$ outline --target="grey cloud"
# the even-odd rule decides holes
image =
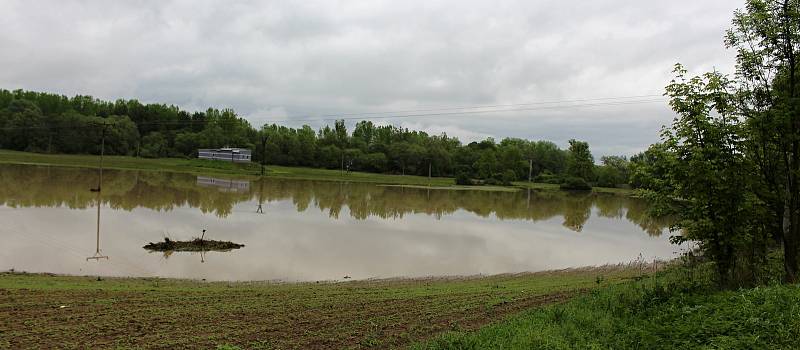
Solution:
[[[136,98],[146,102],[162,102],[192,109],[232,107],[255,124],[265,120],[283,120],[293,127],[305,123],[292,121],[327,114],[360,111],[371,112],[453,106],[519,103],[553,100],[661,93],[670,76],[671,65],[679,61],[698,71],[715,68],[724,71],[733,69],[733,53],[725,50],[721,41],[734,9],[743,5],[741,1],[680,1],[664,2],[616,0],[586,1],[304,1],[300,2],[258,1],[215,2],[209,1],[10,1],[0,2],[0,86],[73,94],[90,94],[103,99]],[[507,136],[547,139],[562,143],[571,137],[589,140],[596,154],[634,152],[657,140],[659,127],[673,118],[665,103],[477,115],[460,117],[381,120],[438,132],[449,131],[467,139],[489,135],[499,138]]]

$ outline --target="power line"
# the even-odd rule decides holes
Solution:
[[[411,110],[407,110],[404,112],[435,112],[433,113],[414,113],[408,114],[374,115],[379,114],[401,113],[405,111],[392,111],[338,114],[324,114],[319,117],[291,119],[253,120],[262,123],[322,121],[337,120],[369,120],[392,119],[421,118],[429,118],[451,116],[466,116],[479,114],[517,112],[544,110],[553,110],[575,108],[597,107],[657,103],[664,103],[662,98],[654,98],[642,99],[646,97],[653,97],[661,95],[641,95],[637,96],[608,97],[600,98],[564,100],[558,101],[545,101],[515,104],[459,107]],[[71,125],[63,126],[7,127],[0,129],[6,131],[48,129],[46,130],[65,129],[96,128],[96,125],[75,126]],[[206,124],[210,120],[180,120],[176,121],[164,121],[135,123],[136,126],[173,125],[191,125]],[[524,108],[498,108],[501,107],[522,107],[524,106],[535,106]],[[588,103],[574,103],[583,101]],[[356,115],[358,117],[348,117]]]
[[[650,100],[625,101],[585,104],[568,105],[510,109],[492,110],[470,111],[431,113],[410,114],[402,115],[378,116],[346,117],[296,119],[258,120],[264,123],[293,121],[291,122],[338,120],[364,120],[383,119],[406,118],[431,117],[454,116],[492,113],[515,112],[525,111],[548,110],[573,108],[592,107],[620,105],[626,105],[652,103],[663,103],[663,99],[652,99]]]
[[[647,95],[637,95],[612,97],[590,98],[577,99],[557,100],[543,101],[523,103],[509,104],[479,105],[456,107],[441,107],[426,109],[400,110],[394,111],[360,112],[335,113],[318,115],[320,117],[329,117],[378,114],[407,113],[441,111],[452,110],[481,109],[503,107],[515,107],[537,105],[565,103],[586,102],[608,100],[617,100],[641,98],[650,98],[664,96],[659,94],[651,94]]]

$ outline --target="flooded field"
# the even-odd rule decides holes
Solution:
[[[294,281],[487,274],[532,271],[631,261],[640,257],[647,259],[672,257],[678,248],[669,244],[666,223],[647,217],[645,202],[624,196],[531,191],[499,192],[408,188],[353,183],[271,179],[248,181],[173,173],[105,170],[101,192],[89,190],[97,187],[98,171],[89,169],[12,165],[0,165],[0,270],[112,276],[152,276],[218,280],[277,280]],[[149,242],[188,241],[200,237],[205,229],[204,239],[235,242],[244,245],[241,249],[155,252],[142,249]]]

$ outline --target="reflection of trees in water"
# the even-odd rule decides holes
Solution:
[[[568,199],[564,201],[566,205],[564,212],[563,210],[564,220],[563,225],[572,230],[577,232],[581,232],[585,223],[587,222],[591,215],[592,203],[597,197],[587,193],[588,194],[570,194],[566,196]]]
[[[539,221],[563,216],[563,225],[572,230],[580,232],[595,208],[597,216],[630,220],[652,235],[659,235],[668,225],[669,220],[652,218],[647,215],[647,204],[642,200],[621,196],[589,193],[531,192],[525,191],[509,192],[434,190],[353,183],[271,179],[262,180],[241,192],[226,192],[213,187],[198,186],[196,176],[185,174],[137,171],[110,171],[104,174],[103,199],[111,208],[129,210],[140,207],[166,211],[183,206],[198,208],[205,213],[212,212],[221,217],[229,215],[236,203],[252,200],[259,202],[291,201],[298,211],[304,211],[313,206],[337,219],[345,206],[351,217],[361,220],[372,216],[389,219],[402,218],[406,214],[426,214],[438,218],[463,210],[482,217],[494,216],[500,219],[515,219]],[[13,207],[44,206],[66,206],[70,208],[86,208],[92,204],[93,196],[88,190],[94,185],[95,178],[85,169],[20,166],[1,166],[0,171],[0,203]]]
[[[196,185],[196,177],[184,174],[138,171],[125,171],[105,170],[103,182],[103,203],[114,209],[130,210],[141,207],[162,211],[168,211],[177,207],[186,206],[198,208],[205,213],[212,212],[222,217],[229,215],[235,203],[251,199],[251,193],[222,192],[215,188],[200,187]],[[91,170],[74,168],[18,166],[2,165],[0,169],[0,203],[13,207],[54,207],[63,206],[75,209],[84,209],[93,205],[96,196],[88,189],[96,186],[96,178]]]

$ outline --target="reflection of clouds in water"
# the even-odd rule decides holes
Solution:
[[[95,228],[94,195],[87,190],[95,180],[82,169],[0,166],[0,176],[9,180],[0,184],[0,208],[5,222],[0,231],[7,244],[0,248],[0,267],[63,273],[179,277],[231,280],[306,280],[335,279],[347,275],[357,278],[517,272],[631,261],[638,255],[668,257],[674,249],[663,235],[648,236],[641,231],[659,232],[663,223],[646,218],[646,205],[629,197],[551,192],[500,192],[429,190],[356,184],[268,179],[249,186],[248,192],[233,192],[198,186],[195,177],[183,174],[111,171],[104,185],[100,248],[110,261],[85,261],[94,251]],[[161,253],[149,253],[140,247],[149,242],[162,240],[165,234],[179,241],[199,236],[202,229],[208,229],[208,239],[228,240],[247,245],[242,249],[227,253],[208,252],[202,265],[199,254],[176,253],[165,259]],[[263,202],[263,214],[256,214],[260,198]]]
[[[200,278],[228,280],[309,280],[332,279],[347,275],[357,278],[406,276],[484,274],[528,271],[630,261],[638,255],[668,257],[673,249],[663,237],[646,236],[634,225],[623,220],[595,217],[586,222],[584,232],[578,233],[563,228],[558,217],[538,222],[477,217],[463,210],[441,219],[425,215],[408,215],[402,220],[371,217],[362,221],[345,214],[338,220],[332,220],[322,211],[298,213],[288,203],[275,203],[262,215],[253,213],[254,202],[246,202],[236,206],[230,216],[224,219],[188,207],[178,208],[168,213],[139,208],[131,212],[104,209],[101,249],[112,258],[107,262],[85,262],[83,254],[93,253],[94,243],[92,210],[71,210],[63,208],[36,208],[12,210],[12,225],[0,231],[14,230],[40,239],[36,241],[9,234],[9,244],[2,249],[3,265],[14,263],[17,269],[79,274],[125,275]],[[161,254],[150,254],[140,247],[150,241],[160,240],[166,228],[174,239],[189,239],[202,229],[207,227],[209,238],[245,243],[245,248],[229,253],[207,253],[204,265],[197,254],[176,253],[165,260]],[[40,232],[60,232],[51,246],[42,244],[50,236]],[[58,244],[64,242],[79,250],[60,250]],[[45,214],[50,220],[38,220]]]

